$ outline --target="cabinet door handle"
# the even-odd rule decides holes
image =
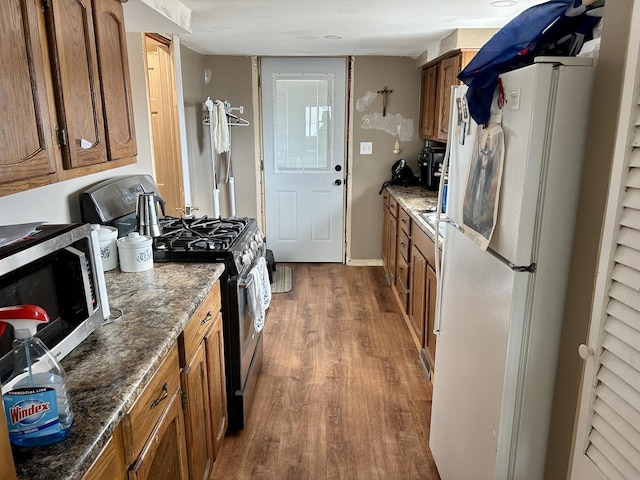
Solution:
[[[166,381],[162,387],[162,392],[161,396],[154,400],[153,401],[150,406],[150,410],[154,409],[155,408],[163,401],[167,399],[169,395],[168,388],[168,383],[167,385]]]
[[[201,320],[200,324],[203,325],[207,323],[212,320],[212,315],[210,311],[209,311],[205,317]]]

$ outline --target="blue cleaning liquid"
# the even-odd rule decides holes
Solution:
[[[18,380],[11,386],[9,391],[3,394],[3,399],[11,443],[17,446],[28,447],[47,445],[61,441],[68,437],[74,419],[64,380],[64,372],[61,366],[36,336],[23,342],[26,365],[22,374],[17,376]],[[37,359],[32,365],[33,353]]]

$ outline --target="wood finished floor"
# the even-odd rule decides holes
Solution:
[[[245,430],[226,436],[214,479],[346,479],[423,479],[439,479],[428,445],[432,390],[411,337],[391,291],[385,280],[382,267],[350,267],[338,264],[291,264],[293,271],[293,291],[274,295],[264,332],[264,361],[256,392],[255,402]]]

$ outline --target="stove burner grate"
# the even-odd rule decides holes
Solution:
[[[198,218],[186,218],[164,217],[160,222],[163,233],[155,239],[155,249],[174,251],[178,250],[187,251],[221,251],[229,249],[235,240],[249,222],[249,218],[241,217],[236,217],[212,219],[205,216]]]

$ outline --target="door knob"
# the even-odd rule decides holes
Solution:
[[[578,348],[578,353],[580,357],[584,360],[585,360],[590,356],[594,354],[594,349],[591,347],[589,347],[585,344],[581,344]]]
[[[334,170],[338,172],[342,170],[342,169],[341,165],[337,165],[333,168],[336,169]]]
[[[340,186],[342,183],[343,182],[339,179],[338,179],[334,181],[334,185],[336,186]]]

